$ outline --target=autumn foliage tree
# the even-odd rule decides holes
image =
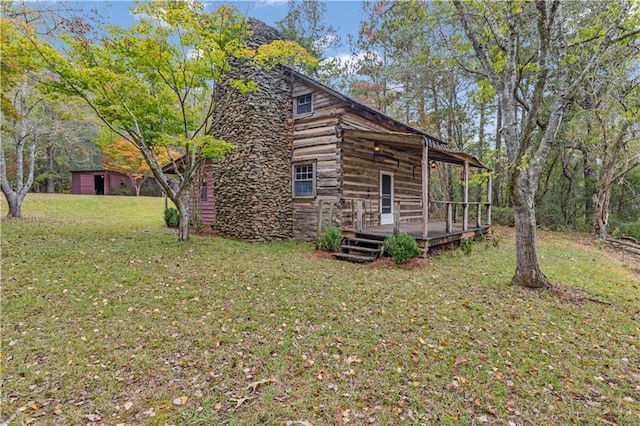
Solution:
[[[131,142],[124,140],[117,141],[105,144],[102,150],[102,162],[104,168],[113,171],[119,172],[129,177],[134,188],[137,196],[139,196],[141,187],[148,178],[153,176],[152,171],[141,152]],[[155,154],[161,163],[168,164],[172,161],[180,158],[180,152],[173,150],[157,149]]]

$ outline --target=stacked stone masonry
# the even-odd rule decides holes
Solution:
[[[228,87],[223,91],[219,132],[217,136],[236,145],[235,149],[228,153],[222,163],[215,165],[212,172],[215,198],[215,227],[221,234],[240,239],[257,242],[287,239],[293,236],[293,203],[291,193],[291,154],[293,137],[291,92],[284,70],[278,67],[271,70],[265,70],[247,61],[236,60],[228,79],[249,78],[257,83],[258,91],[244,95]],[[276,30],[256,20],[249,19],[249,24],[253,34],[249,42],[251,48],[285,37]]]

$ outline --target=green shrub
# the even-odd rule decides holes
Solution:
[[[513,207],[498,207],[492,206],[492,223],[505,226],[515,226],[515,213]]]
[[[325,229],[324,233],[317,237],[316,244],[319,249],[331,252],[337,251],[340,247],[342,245],[343,237],[341,230],[335,227],[329,227]]]
[[[640,240],[640,220],[635,222],[630,222],[621,224],[613,231],[612,236],[617,237],[627,236],[637,239],[635,240]]]
[[[131,196],[136,194],[129,188],[125,186],[120,186],[122,187],[114,187],[110,188],[110,195],[119,196]]]
[[[460,248],[462,252],[466,255],[470,255],[472,253],[473,245],[473,240],[469,238],[465,238],[461,240],[460,241]]]
[[[409,235],[405,234],[400,234],[398,235],[393,235],[386,238],[384,242],[385,252],[389,254],[396,263],[401,264],[408,262],[409,260],[418,256],[422,253],[422,250],[419,248],[415,239]]]
[[[190,219],[190,223],[193,228],[199,232],[202,231],[203,227],[203,222],[201,217],[200,214],[195,213],[191,215]]]
[[[172,207],[170,207],[164,210],[164,220],[167,226],[170,227],[178,227],[180,221],[180,217],[179,213],[177,209]]]

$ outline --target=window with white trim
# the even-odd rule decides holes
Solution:
[[[303,95],[296,98],[296,114],[301,115],[311,113],[313,109],[312,106],[312,94],[306,94],[308,95]]]
[[[314,163],[308,163],[304,164],[298,164],[293,166],[293,197],[315,197],[315,170]]]

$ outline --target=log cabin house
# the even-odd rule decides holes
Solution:
[[[393,233],[407,233],[415,237],[425,253],[429,248],[488,233],[490,229],[491,181],[485,183],[472,202],[469,195],[469,178],[471,171],[487,171],[487,167],[472,155],[451,150],[446,143],[362,104],[289,67],[280,66],[268,71],[246,62],[234,66],[231,79],[250,74],[260,88],[254,93],[241,95],[229,88],[224,95],[219,137],[237,146],[219,163],[206,162],[194,193],[192,211],[199,223],[211,227],[222,235],[255,242],[288,239],[312,240],[328,226],[337,226],[348,239],[344,255],[355,260],[368,260],[380,252],[382,239]],[[459,201],[431,197],[431,182],[434,171],[446,164],[456,166],[460,171]],[[274,29],[253,20],[254,40],[255,44],[279,38]],[[456,220],[456,212],[462,215]]]

